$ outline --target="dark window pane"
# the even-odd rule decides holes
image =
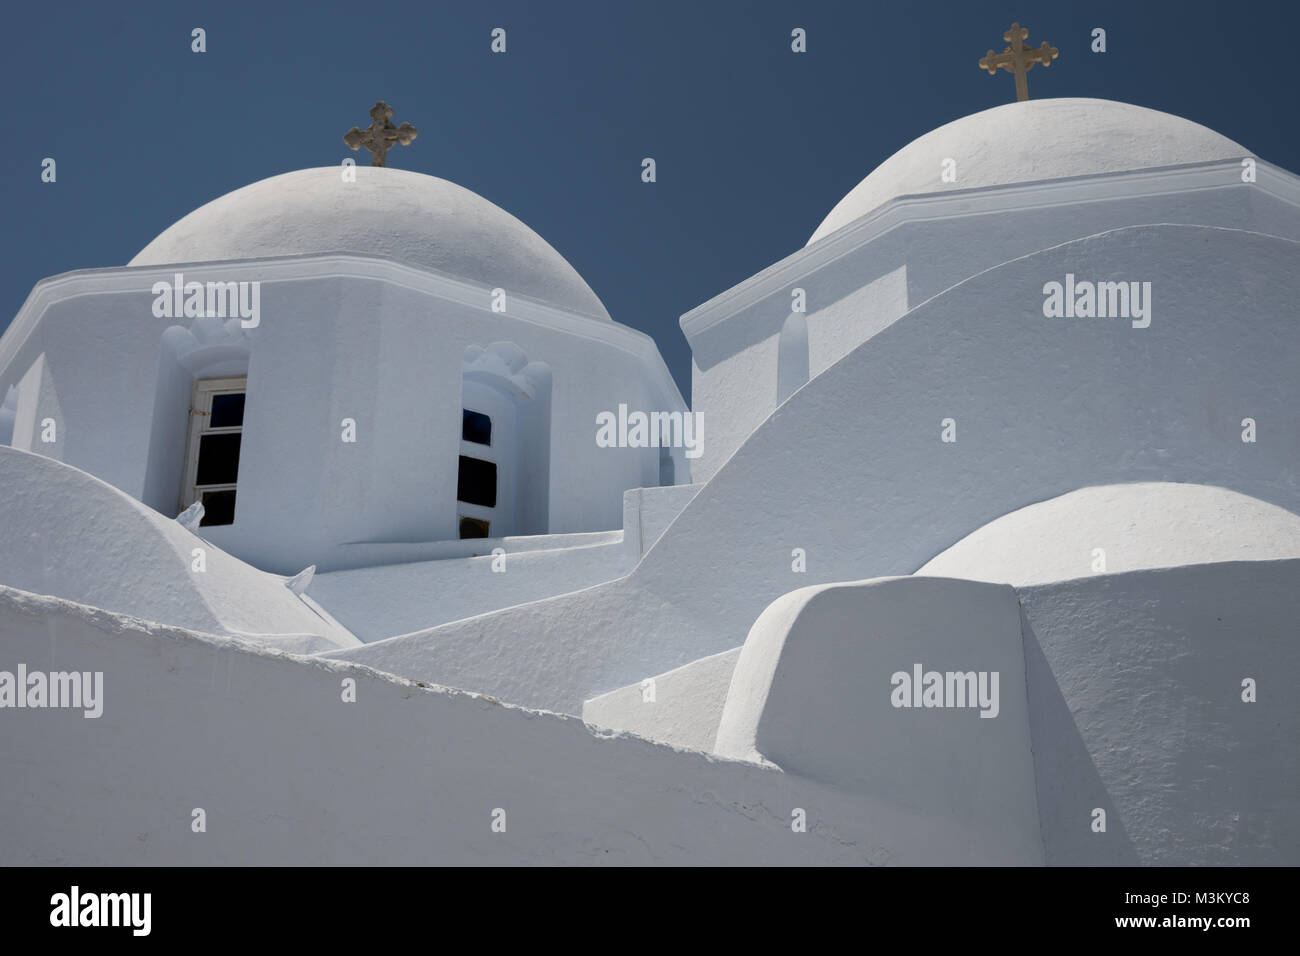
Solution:
[[[461,539],[478,538],[489,538],[489,521],[468,517],[461,517],[459,529]]]
[[[231,434],[209,434],[201,436],[196,484],[201,485],[234,483],[237,478],[241,438],[239,433]]]
[[[213,428],[230,427],[237,427],[242,425],[244,410],[245,396],[243,392],[213,395],[209,425]]]
[[[497,470],[495,463],[461,455],[459,459],[458,490],[458,500],[485,507],[495,507],[497,494],[496,490]]]
[[[233,525],[236,493],[233,489],[213,492],[206,492],[202,494],[202,501],[205,511],[201,526],[222,525]]]
[[[491,445],[491,421],[490,416],[464,408],[463,417],[462,440],[487,445]]]

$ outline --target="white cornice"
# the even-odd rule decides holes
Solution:
[[[1256,183],[1241,183],[1241,160],[1236,159],[1029,183],[899,197],[783,259],[689,311],[680,318],[680,325],[688,340],[770,296],[787,291],[795,283],[814,272],[858,250],[896,228],[911,223],[1117,199],[1134,199],[1223,188],[1259,189],[1274,198],[1300,208],[1300,177],[1256,158]]]
[[[235,279],[286,282],[331,278],[378,280],[473,309],[490,312],[491,292],[489,287],[380,256],[351,253],[324,253],[301,256],[77,270],[39,280],[0,340],[0,370],[6,369],[51,304],[90,295],[119,294],[151,294],[152,284],[180,272],[197,281],[228,281]],[[508,312],[497,315],[614,347],[641,360],[658,382],[668,405],[675,401],[686,406],[651,336],[609,320],[574,313],[508,290]]]

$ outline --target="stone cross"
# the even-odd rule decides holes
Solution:
[[[1010,29],[1004,34],[1004,38],[1010,45],[1000,54],[995,55],[992,49],[988,50],[987,55],[978,62],[979,67],[988,71],[993,76],[1000,67],[1015,74],[1017,97],[1018,101],[1028,101],[1027,80],[1027,72],[1037,63],[1042,63],[1045,67],[1050,66],[1050,61],[1058,57],[1059,49],[1050,46],[1045,40],[1038,49],[1025,48],[1022,43],[1028,36],[1028,30],[1013,22]]]
[[[364,146],[371,153],[371,166],[382,167],[386,165],[385,158],[387,150],[397,144],[408,145],[417,137],[417,129],[405,121],[399,128],[390,122],[394,110],[381,100],[368,112],[372,119],[371,125],[364,131],[354,126],[342,139],[354,151]]]

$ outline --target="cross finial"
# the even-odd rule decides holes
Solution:
[[[1047,67],[1059,54],[1059,49],[1050,46],[1045,40],[1038,49],[1024,48],[1023,42],[1028,36],[1028,30],[1013,22],[1010,29],[1004,34],[1004,38],[1010,45],[1000,54],[995,55],[992,49],[988,50],[987,55],[979,61],[979,67],[986,70],[993,76],[1000,67],[1015,74],[1017,97],[1017,101],[1027,101],[1028,97],[1026,73],[1038,62]]]
[[[369,111],[372,121],[371,125],[364,131],[355,126],[343,137],[343,141],[354,151],[364,146],[371,154],[371,166],[382,167],[386,165],[385,159],[387,150],[397,144],[408,145],[417,137],[417,129],[407,122],[398,127],[391,123],[393,109],[381,100]]]

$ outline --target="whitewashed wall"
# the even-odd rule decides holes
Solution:
[[[1214,225],[1300,239],[1300,179],[1261,160],[1258,184],[1242,184],[1240,163],[1235,160],[1167,170],[1120,173],[1055,182],[955,190],[950,193],[895,200],[834,235],[790,255],[683,316],[681,323],[693,351],[693,405],[711,411],[715,439],[695,469],[695,481],[708,479],[775,405],[775,339],[791,305],[791,289],[801,287],[808,293],[810,347],[814,376],[919,303],[967,278],[1011,260],[1060,243],[1127,226],[1155,223]]]
[[[1102,576],[1018,589],[1023,611],[1030,719],[1046,859],[1049,864],[1102,865],[1295,865],[1300,862],[1300,699],[1294,691],[1300,679],[1300,647],[1293,636],[1300,611],[1300,560],[1237,562]],[[1093,809],[1107,810],[1106,833],[1092,832]],[[1254,704],[1242,701],[1244,678],[1257,682]]]
[[[595,727],[626,732],[679,747],[712,753],[731,678],[741,647],[697,660],[697,661],[585,701],[582,710],[583,721]]]
[[[1204,227],[1154,226],[1124,229],[1060,246],[981,274],[918,307],[804,387],[780,408],[695,496],[630,576],[596,588],[390,642],[380,659],[359,648],[354,659],[574,714],[586,699],[740,644],[769,601],[799,585],[912,573],[941,550],[997,517],[1077,488],[1126,481],[1175,481],[1218,485],[1300,514],[1290,423],[1300,402],[1300,331],[1293,306],[1300,297],[1300,244],[1272,237]],[[1154,281],[1154,317],[1148,329],[1134,329],[1127,321],[1046,319],[1042,314],[1043,284],[1067,273]],[[1247,415],[1268,426],[1255,444],[1242,443],[1240,421]],[[941,420],[957,420],[957,443],[941,443]],[[806,554],[806,573],[792,573],[792,550]]]
[[[0,669],[102,671],[104,715],[88,720],[78,710],[6,710],[0,724],[0,759],[7,771],[0,792],[0,865],[562,865],[1035,864],[1042,850],[1007,846],[992,826],[971,826],[848,794],[771,770],[674,750],[632,737],[595,735],[578,720],[511,707],[494,700],[418,685],[361,667],[283,655],[172,628],[148,626],[95,610],[0,587]],[[343,703],[341,686],[347,677],[356,681],[356,703]],[[196,807],[206,813],[206,833],[190,829]],[[796,807],[806,813],[806,833],[791,829]],[[496,809],[505,811],[505,833],[491,830]]]
[[[292,262],[191,266],[183,270],[187,280],[261,280],[261,325],[247,333],[248,384],[235,525],[205,529],[214,542],[259,567],[289,574],[312,562],[324,569],[346,563],[345,544],[360,541],[401,543],[457,537],[455,494],[461,422],[461,362],[467,346],[511,341],[552,373],[549,479],[549,532],[596,531],[621,527],[623,490],[659,482],[659,449],[596,447],[596,415],[625,403],[630,409],[680,411],[685,407],[647,337],[604,320],[569,317],[517,299],[514,313],[491,313],[488,291],[454,285],[462,300],[434,296],[425,285],[442,281],[385,260],[325,257]],[[114,270],[53,280],[48,304],[30,334],[15,321],[0,349],[0,392],[23,378],[43,354],[40,383],[50,383],[61,413],[58,445],[39,449],[96,475],[167,514],[177,512],[179,491],[174,462],[183,458],[184,430],[168,410],[185,384],[162,339],[172,320],[153,317],[151,284],[174,270]],[[344,418],[356,421],[357,443],[340,441]],[[35,417],[35,400],[23,399],[22,421]],[[536,318],[555,314],[555,328]]]

